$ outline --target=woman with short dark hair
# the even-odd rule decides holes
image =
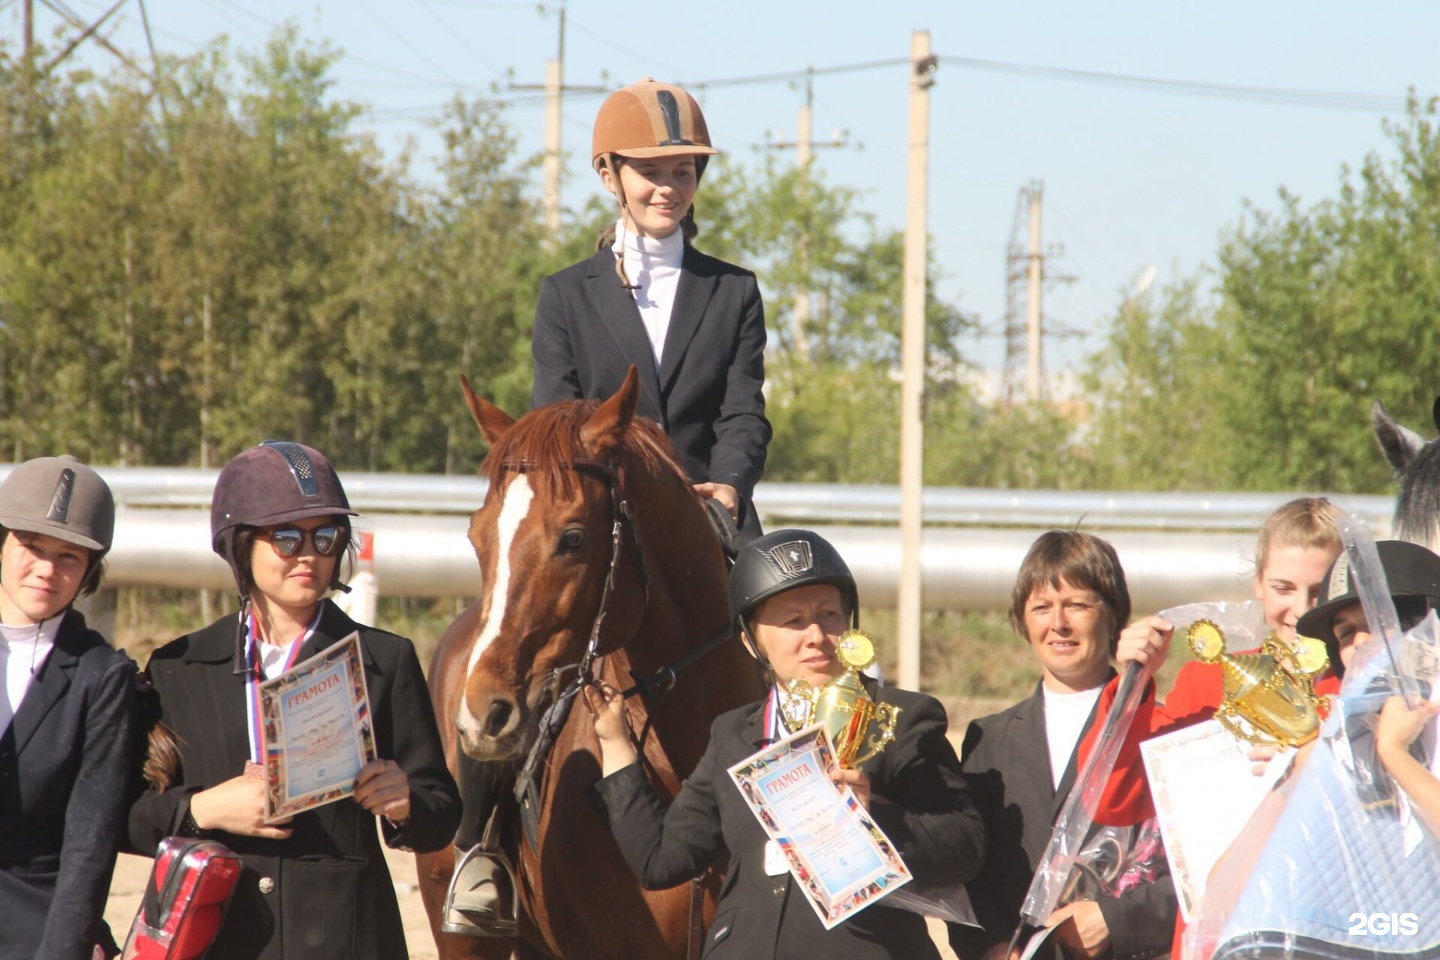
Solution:
[[[962,764],[986,823],[988,847],[980,875],[968,884],[973,906],[984,929],[951,927],[951,943],[962,960],[1000,959],[1020,921],[1019,912],[1038,864],[1050,840],[1055,819],[1073,787],[1077,773],[1077,743],[1104,717],[1099,708],[1102,691],[1116,672],[1110,664],[1132,607],[1123,569],[1112,544],[1087,532],[1058,530],[1043,534],[1031,545],[1017,576],[1010,617],[1017,634],[1029,644],[1041,667],[1041,677],[1032,696],[1006,710],[971,722],[962,749]],[[1097,958],[1111,953],[1121,960],[1153,957],[1167,952],[1178,904],[1168,874],[1114,897],[1100,894],[1063,905],[1048,921],[1058,928],[1055,941],[1072,957]]]

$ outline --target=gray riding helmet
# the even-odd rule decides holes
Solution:
[[[99,474],[71,455],[31,459],[15,467],[0,486],[0,525],[9,529],[46,535],[94,551],[97,562],[110,550],[113,538],[115,507],[111,490]]]
[[[31,459],[15,467],[0,486],[0,526],[13,530],[45,535],[86,548],[92,555],[78,593],[83,596],[97,588],[101,574],[101,562],[112,546],[115,516],[113,493],[103,479],[92,469],[70,455]]]

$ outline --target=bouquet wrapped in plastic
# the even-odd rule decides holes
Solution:
[[[1316,741],[1301,750],[1288,774],[1268,797],[1212,873],[1198,915],[1184,935],[1184,960],[1373,960],[1440,957],[1440,841],[1422,825],[1377,758],[1374,730],[1380,711],[1390,696],[1428,697],[1434,689],[1440,650],[1440,622],[1433,613],[1412,631],[1359,649],[1345,676],[1341,692]],[[1431,737],[1421,737],[1412,752],[1425,764],[1432,752]]]

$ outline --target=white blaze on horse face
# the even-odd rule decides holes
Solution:
[[[486,587],[489,592],[488,617],[482,625],[471,650],[466,673],[467,677],[474,671],[480,657],[499,634],[504,621],[511,573],[510,554],[517,532],[528,514],[535,494],[523,472],[515,476],[506,487],[496,529],[497,557],[494,576]],[[478,720],[471,715],[467,703],[462,708],[462,722],[468,720],[478,729]]]

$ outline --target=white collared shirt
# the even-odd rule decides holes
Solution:
[[[633,293],[651,346],[656,372],[660,367],[665,340],[672,314],[684,255],[683,230],[678,229],[665,238],[642,237],[626,229],[622,220],[617,229],[612,251],[618,255],[623,254],[625,271],[630,283],[638,287]]]
[[[43,666],[53,647],[64,612],[40,624],[14,625],[0,624],[0,673],[3,677],[3,685],[0,689],[0,734],[7,730],[13,717],[18,711],[36,672]]]

